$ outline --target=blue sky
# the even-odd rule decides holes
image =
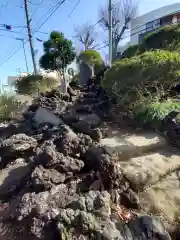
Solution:
[[[52,16],[43,26],[39,31],[48,33],[52,30],[56,30],[60,31],[64,33],[66,37],[73,39],[74,31],[72,21],[76,27],[87,22],[93,24],[98,21],[99,17],[98,10],[99,12],[99,7],[107,2],[107,0],[81,0],[79,4],[75,10],[71,15],[72,23],[69,19],[68,16],[78,1],[79,0],[67,0]],[[12,38],[17,37],[27,39],[26,28],[13,28],[13,26],[11,30],[19,33],[8,32],[0,30],[0,44],[1,48],[0,57],[0,79],[1,83],[5,84],[8,76],[16,76],[18,73],[18,68],[21,71],[26,71],[24,57],[22,48],[11,58],[2,65],[3,61],[7,59],[7,58],[23,44],[19,41]],[[25,16],[24,9],[21,7],[24,1],[25,0],[0,0],[0,24],[8,24],[14,26],[25,26]],[[169,4],[174,3],[180,2],[180,0],[141,0],[139,7],[139,15],[148,12],[152,10]],[[45,18],[42,18],[51,6],[57,2],[57,0],[44,0],[41,6],[35,14],[32,19],[32,29],[36,29],[43,22]],[[43,51],[43,44],[34,39],[34,47],[38,50],[37,57],[37,62]],[[37,6],[32,4],[38,4],[41,0],[30,0],[29,7],[30,15],[35,10]],[[26,47],[27,58],[29,69],[32,70],[32,64],[29,46],[27,42]],[[48,39],[48,35],[38,32],[34,34],[34,37],[44,40]],[[1,26],[0,29],[4,29]]]

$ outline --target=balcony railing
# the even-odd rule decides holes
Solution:
[[[173,21],[166,21],[168,22],[162,21],[161,20],[159,24],[147,27],[145,27],[147,28],[138,32],[139,34],[139,44],[141,44],[144,38],[147,34],[156,30],[167,25],[173,24],[175,24],[171,22]],[[180,22],[180,20],[179,18],[177,22]]]

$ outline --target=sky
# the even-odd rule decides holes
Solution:
[[[25,26],[26,22],[23,4],[24,0],[0,0],[0,44],[1,48],[0,55],[0,84],[7,84],[7,76],[17,76],[21,72],[26,72],[26,68],[23,50],[23,47],[15,54],[11,58],[11,56],[23,43],[19,40],[14,39],[17,38],[22,38],[27,40],[27,32]],[[85,23],[94,24],[100,19],[99,12],[100,6],[106,4],[108,0],[81,0],[73,12],[72,11],[79,0],[66,0],[64,4],[51,16],[39,30],[40,32],[33,33],[33,41],[34,47],[37,53],[36,57],[37,63],[43,52],[43,43],[38,41],[37,38],[45,42],[48,38],[48,34],[53,30],[62,31],[66,37],[74,41],[74,26],[80,26]],[[42,0],[29,0],[29,12],[32,17],[31,25],[34,32],[50,14],[45,15],[51,7],[61,0],[43,0],[41,5],[33,16],[32,15],[37,6]],[[180,0],[140,0],[138,12],[138,15],[141,15],[157,8],[173,3],[180,3]],[[29,43],[25,45],[29,71],[32,71],[32,61],[30,52]],[[1,24],[7,24],[12,26],[11,32],[3,31],[3,28]],[[102,50],[102,54],[105,54],[105,50]],[[67,16],[72,12],[70,18]]]

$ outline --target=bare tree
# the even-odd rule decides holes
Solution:
[[[120,0],[122,1],[117,1],[113,3],[112,14],[112,19],[113,37],[112,41],[113,45],[113,54],[112,52],[113,58],[115,58],[118,48],[119,43],[121,39],[122,39],[125,32],[129,27],[129,25],[131,21],[136,15],[138,7],[136,0]],[[106,5],[105,7],[101,7],[100,12],[100,16],[101,20],[100,24],[106,31],[109,27],[108,8],[110,6]]]
[[[95,27],[90,25],[90,24],[87,23],[77,28],[76,29],[75,37],[78,42],[83,48],[83,50],[91,49],[95,49],[99,44],[97,44],[97,37],[98,35],[96,31],[95,32]]]

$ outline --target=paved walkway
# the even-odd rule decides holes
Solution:
[[[172,230],[179,225],[180,219],[180,150],[170,147],[164,138],[154,133],[127,133],[111,126],[108,126],[108,136],[100,141],[109,154],[118,156],[119,162],[121,164],[125,177],[130,181],[132,189],[133,189],[138,193],[140,200],[140,212],[161,216],[168,230]]]

